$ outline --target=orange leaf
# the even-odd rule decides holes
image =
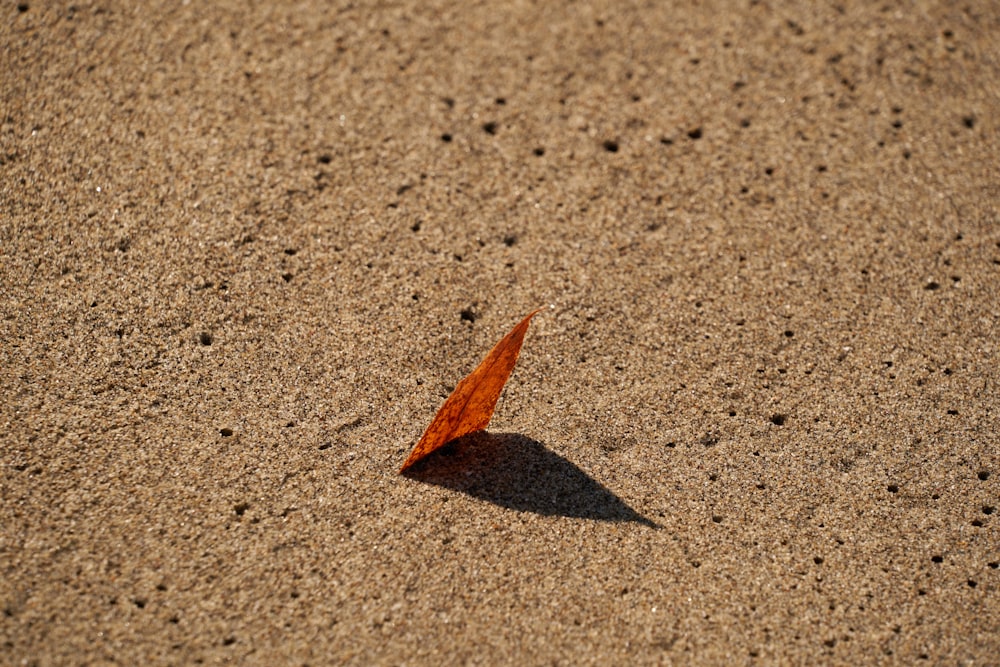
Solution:
[[[435,417],[400,469],[401,473],[419,460],[448,443],[464,435],[485,429],[493,414],[496,404],[517,360],[531,318],[542,309],[537,309],[528,315],[508,334],[498,342],[476,369],[459,383],[437,413]]]

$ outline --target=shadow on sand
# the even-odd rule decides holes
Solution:
[[[608,521],[634,522],[653,527],[660,527],[632,509],[614,494],[575,465],[538,442],[520,434],[508,433],[493,434],[482,431],[455,440],[417,463],[402,474],[408,478],[458,491],[503,507],[540,514]]]

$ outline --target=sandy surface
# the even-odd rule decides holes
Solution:
[[[996,2],[944,3],[682,3],[378,3],[196,3],[28,2],[0,8],[0,664],[991,664],[1000,653],[1000,359],[1000,6]],[[470,436],[408,477],[396,471],[449,391],[525,313],[541,305],[488,433]]]

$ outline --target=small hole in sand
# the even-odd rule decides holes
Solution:
[[[220,431],[220,435],[224,437],[229,437],[233,435],[233,430],[230,428],[221,428]]]
[[[773,414],[770,418],[771,423],[776,424],[774,425],[780,426],[784,425],[786,420],[786,416],[782,414]]]
[[[614,153],[619,151],[619,145],[617,141],[609,140],[605,140],[602,145],[605,150]]]

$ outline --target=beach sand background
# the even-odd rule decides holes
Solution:
[[[3,3],[0,24],[0,662],[7,664],[991,664],[1000,654],[1000,440],[997,425],[1000,306],[1000,6],[995,2],[442,3],[46,2]],[[396,472],[449,391],[518,320],[540,306],[488,433],[470,436],[407,477]]]

